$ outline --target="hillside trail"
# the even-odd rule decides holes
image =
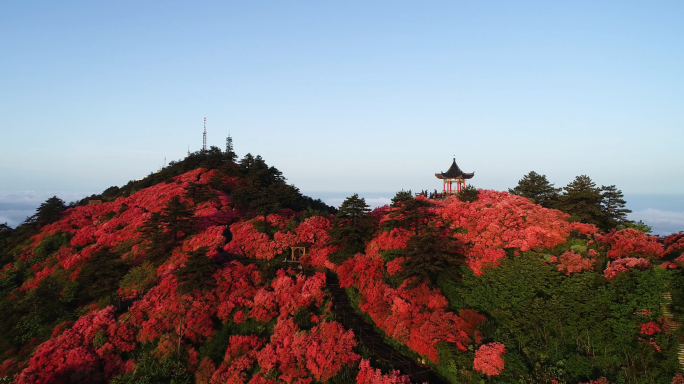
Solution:
[[[412,359],[406,356],[385,342],[383,336],[378,333],[373,326],[367,323],[354,309],[351,305],[345,290],[340,287],[338,278],[335,274],[328,272],[326,276],[327,287],[330,292],[333,299],[333,305],[332,309],[337,321],[343,325],[346,329],[351,329],[366,348],[373,354],[376,359],[387,363],[404,374],[408,375],[412,382],[417,383],[445,384],[447,383],[428,367],[420,365]]]
[[[670,310],[670,306],[672,303],[672,296],[670,292],[664,292],[662,295],[661,307],[661,311],[663,316],[666,320],[669,327],[669,333],[673,333],[679,328],[680,324],[676,323],[673,319],[674,317]],[[684,369],[684,343],[679,342],[678,351],[678,359],[683,371]]]

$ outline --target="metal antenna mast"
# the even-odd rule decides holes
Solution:
[[[206,129],[206,117],[204,117],[204,124],[203,141],[203,152],[206,152],[207,148],[206,147],[207,144],[206,143],[207,132]]]
[[[232,153],[233,151],[233,142],[232,138],[229,133],[228,137],[226,139],[226,153]]]

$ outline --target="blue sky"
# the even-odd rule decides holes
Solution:
[[[148,174],[162,164],[201,147],[202,119],[207,116],[208,144],[223,147],[227,133],[233,134],[237,154],[260,154],[306,193],[324,195],[358,192],[387,195],[399,189],[434,189],[440,186],[433,173],[446,170],[454,154],[465,172],[475,171],[474,185],[503,191],[533,169],[561,187],[580,174],[587,174],[599,185],[615,184],[628,195],[684,195],[684,49],[683,1],[474,2],[356,1],[150,2],[33,2],[0,3],[0,192],[99,191]]]

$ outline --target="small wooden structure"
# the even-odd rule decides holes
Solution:
[[[435,176],[439,179],[443,180],[443,195],[449,195],[456,194],[462,190],[466,185],[465,180],[471,179],[474,175],[474,173],[465,173],[460,169],[456,163],[454,158],[453,162],[447,172],[436,173]],[[453,188],[453,183],[456,183],[456,189]]]
[[[284,261],[289,262],[294,262],[298,263],[302,257],[307,255],[312,244],[308,243],[302,243],[298,243],[292,246],[291,247],[291,253],[289,257]]]
[[[102,200],[89,200],[88,205],[93,205],[102,204]]]

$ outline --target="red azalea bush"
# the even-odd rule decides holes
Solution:
[[[611,247],[606,254],[607,257],[613,259],[628,257],[632,258],[636,257],[653,259],[662,257],[665,252],[662,245],[658,241],[657,236],[649,236],[638,230],[628,228],[618,231],[614,230],[604,235],[598,234],[595,236],[598,241]]]
[[[116,352],[116,347],[109,342],[103,342],[99,345],[92,344],[98,334],[106,335],[110,327],[114,322],[114,308],[110,306],[102,310],[93,312],[82,317],[74,323],[72,328],[66,330],[58,336],[45,342],[40,345],[29,362],[29,366],[16,377],[17,384],[30,384],[61,382],[68,379],[75,372],[95,374],[102,371],[107,380],[131,367],[125,364]]]
[[[581,272],[593,269],[595,261],[591,259],[584,258],[578,254],[570,250],[563,253],[560,257],[560,262],[558,266],[558,271],[565,271],[568,276],[574,273],[581,273]]]
[[[271,238],[268,234],[259,232],[255,226],[256,222],[263,222],[263,218],[255,218],[251,220],[237,222],[229,226],[234,238],[223,248],[228,252],[258,259],[271,260],[282,253],[290,247],[298,243],[306,243],[310,245],[309,255],[302,262],[309,265],[324,267],[333,266],[327,260],[328,250],[325,246],[329,239],[327,232],[331,224],[328,218],[317,216],[309,218],[299,224],[295,224],[294,232],[286,230],[293,219],[292,211],[285,210],[278,214],[267,215],[266,221],[269,227],[280,229]]]
[[[483,344],[475,353],[475,358],[473,363],[474,369],[488,376],[492,376],[499,375],[504,368],[504,361],[502,356],[505,352],[505,347],[503,344],[495,342],[496,343]]]
[[[399,371],[392,371],[386,375],[383,375],[379,369],[375,369],[370,366],[370,360],[362,359],[359,367],[360,369],[356,381],[359,384],[411,384],[409,377],[405,375],[401,375]]]
[[[578,383],[581,384],[611,384],[606,377],[602,377],[597,380],[592,380],[588,382]]]
[[[338,269],[341,287],[357,286],[361,295],[360,308],[370,316],[378,327],[395,340],[404,343],[410,348],[436,362],[438,361],[436,344],[441,341],[453,343],[459,350],[465,350],[476,334],[476,328],[484,320],[484,316],[474,315],[468,310],[468,316],[460,316],[447,311],[447,302],[439,290],[433,290],[423,283],[410,289],[406,284],[395,289],[381,281],[384,274],[384,261],[379,258],[372,258],[359,254],[344,263]]]
[[[634,268],[645,269],[651,266],[650,261],[642,258],[623,258],[609,262],[604,272],[604,277],[609,280],[612,279],[620,273],[628,271]]]
[[[237,383],[246,383],[247,373],[257,361],[257,351],[262,348],[266,341],[256,336],[230,336],[229,344],[225,354],[224,360],[210,378],[210,384]],[[211,364],[209,359],[203,364]]]
[[[640,333],[646,335],[651,336],[662,331],[660,325],[655,322],[652,321],[650,322],[639,325],[640,331]]]
[[[324,322],[316,326],[309,333],[300,331],[292,319],[279,319],[276,325],[269,344],[256,354],[261,369],[260,374],[265,378],[271,371],[277,371],[281,380],[290,383],[296,380],[306,378],[309,374],[319,381],[324,382],[334,376],[343,365],[347,365],[356,361],[360,358],[351,350],[357,345],[352,331],[346,331],[336,322]]]
[[[572,231],[579,230],[589,233],[596,233],[596,227],[588,225],[578,226],[567,222],[568,215],[558,211],[544,208],[531,202],[523,197],[490,190],[480,190],[478,199],[474,202],[463,202],[455,198],[448,198],[437,202],[436,212],[443,218],[449,221],[454,229],[461,229],[462,233],[456,233],[455,238],[466,246],[469,266],[477,275],[481,274],[484,267],[498,265],[498,260],[505,258],[504,248],[515,248],[521,251],[549,249],[565,242]]]

